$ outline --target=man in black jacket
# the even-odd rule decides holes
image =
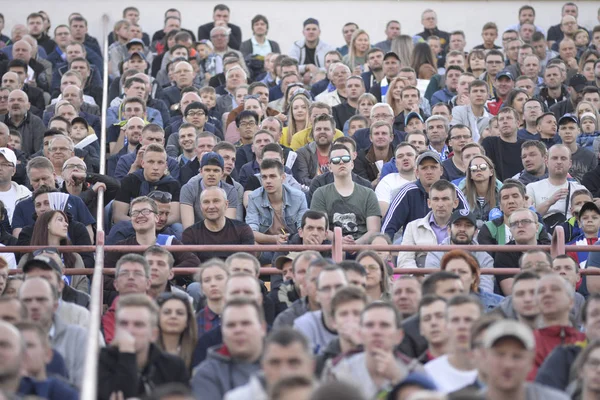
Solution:
[[[229,23],[230,15],[230,11],[229,7],[223,4],[218,4],[214,7],[213,14],[213,22],[202,25],[198,28],[198,40],[206,39],[210,41],[210,31],[216,26],[223,26],[230,29],[229,42],[229,47],[239,50],[242,42],[242,36],[241,29],[236,25]]]
[[[569,97],[564,100],[558,102],[548,109],[555,114],[557,121],[565,114],[574,112],[578,104],[582,98],[584,89],[587,85],[587,79],[582,74],[575,74],[569,80],[567,89]]]
[[[109,399],[113,393],[122,392],[125,398],[134,397],[139,397],[150,394],[153,388],[163,384],[177,382],[187,385],[189,377],[188,369],[182,359],[162,351],[153,343],[156,339],[158,331],[158,307],[149,297],[143,294],[129,294],[121,297],[118,301],[116,315],[116,332],[111,347],[101,349],[98,368],[98,381],[104,383],[99,386],[98,399]]]

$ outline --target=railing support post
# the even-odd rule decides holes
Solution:
[[[552,237],[551,246],[550,252],[553,259],[558,256],[565,254],[565,235],[564,230],[562,226],[556,226],[553,233]]]
[[[343,240],[342,230],[341,227],[335,227],[334,230],[334,238],[332,246],[333,248],[332,255],[334,262],[338,263],[342,261],[343,261],[343,252],[342,248]]]

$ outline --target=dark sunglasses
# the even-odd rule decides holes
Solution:
[[[172,194],[167,192],[155,190],[151,192],[146,196],[158,202],[163,203],[170,203],[172,200]]]
[[[48,248],[39,249],[34,251],[33,254],[34,257],[40,255],[47,253],[51,253],[55,254],[60,255],[60,253],[57,249],[52,247],[48,247]]]
[[[159,306],[163,304],[167,301],[173,299],[177,299],[182,301],[183,302],[189,302],[189,296],[186,294],[181,292],[175,291],[171,291],[173,292],[164,292],[159,295],[156,299],[156,301]]]
[[[483,163],[482,164],[476,165],[472,165],[468,168],[473,172],[475,172],[478,170],[482,171],[486,171],[489,167],[487,164]]]
[[[340,156],[338,157],[334,157],[330,159],[331,164],[338,165],[341,163],[343,163],[345,164],[350,162],[351,160],[351,156]]]

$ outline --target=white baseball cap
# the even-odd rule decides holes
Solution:
[[[16,167],[17,161],[17,159],[15,153],[10,149],[5,147],[1,147],[3,148],[0,148],[0,153],[8,162],[12,163],[14,167]]]

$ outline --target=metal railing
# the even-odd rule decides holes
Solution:
[[[86,350],[86,360],[84,368],[84,376],[81,394],[81,400],[95,400],[97,396],[97,375],[99,350],[100,323],[102,304],[101,296],[103,291],[102,286],[103,281],[104,247],[105,238],[104,229],[104,190],[101,186],[97,192],[96,239],[95,254],[95,263],[91,288],[90,320]],[[105,174],[106,168],[106,144],[108,96],[108,50],[109,16],[105,13],[102,17],[103,57],[103,95],[101,109],[100,162],[99,174]]]

